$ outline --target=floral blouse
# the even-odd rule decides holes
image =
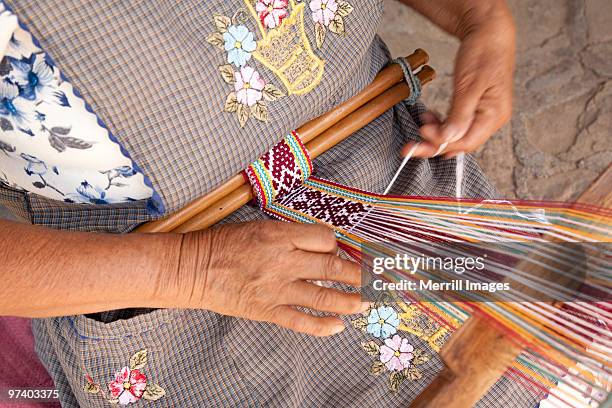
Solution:
[[[10,187],[34,193],[49,198],[68,202],[96,204],[118,203],[145,199],[158,200],[148,179],[131,159],[129,155],[79,95],[52,60],[40,47],[36,40],[17,19],[4,3],[0,1],[0,182]],[[159,209],[161,204],[149,206]]]

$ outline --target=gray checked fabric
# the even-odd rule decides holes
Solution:
[[[269,104],[269,119],[265,123],[251,118],[242,129],[233,113],[223,112],[229,88],[219,74],[219,66],[227,63],[226,54],[204,40],[214,31],[213,14],[218,13],[239,19],[254,32],[256,23],[246,18],[244,8],[252,0],[107,0],[10,0],[6,2],[25,24],[152,181],[170,212],[207,192],[248,165],[291,130],[362,90],[390,60],[388,51],[376,33],[383,9],[383,1],[350,0],[354,11],[345,17],[345,37],[328,31],[321,48],[317,48],[309,2],[305,2],[304,29],[315,54],[325,61],[322,81],[309,93],[284,97]],[[422,379],[404,382],[397,392],[389,390],[389,376],[369,374],[373,359],[360,346],[369,337],[351,327],[347,317],[347,329],[339,335],[322,339],[301,335],[267,324],[228,317],[201,310],[136,310],[33,320],[37,352],[56,384],[64,407],[110,407],[104,398],[84,391],[87,375],[104,388],[137,350],[148,349],[148,362],[142,370],[148,381],[161,385],[167,394],[156,401],[138,400],[135,404],[150,407],[405,407],[438,373],[442,364],[427,343],[414,336],[409,341],[433,356],[422,368]],[[316,160],[316,175],[372,192],[381,192],[400,163],[399,149],[406,141],[418,139],[418,114],[422,107],[398,105]],[[2,187],[0,200],[20,217],[34,224],[63,229],[124,233],[150,218],[143,203],[98,206],[61,203]],[[455,162],[436,159],[411,161],[397,183],[393,193],[417,195],[454,195]],[[534,407],[537,398],[504,378],[479,402],[480,407]],[[495,193],[472,158],[466,159],[465,196],[492,197]],[[244,222],[264,217],[254,207],[244,207],[223,222]],[[284,84],[258,61],[250,63],[281,90]],[[413,38],[414,47],[425,46]]]

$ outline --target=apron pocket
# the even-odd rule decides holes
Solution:
[[[45,330],[36,330],[37,335],[49,336],[53,347],[37,350],[47,366],[61,366],[54,378],[64,375],[74,395],[65,397],[76,399],[81,407],[108,407],[109,402],[124,404],[140,403],[149,406],[248,407],[259,406],[226,350],[225,343],[233,319],[202,310],[159,309],[127,320],[118,320],[111,323],[98,322],[83,315],[42,320]]]

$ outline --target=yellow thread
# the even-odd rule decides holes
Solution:
[[[263,39],[258,41],[257,49],[252,55],[267,68],[272,71],[283,84],[289,94],[303,95],[313,90],[321,81],[324,71],[324,61],[314,54],[305,31],[304,20],[304,2],[292,7],[291,15],[284,20],[279,27],[266,32],[258,20]],[[273,61],[263,55],[268,51],[273,55],[279,56],[272,45],[274,40],[284,37],[291,37],[293,30],[297,30],[299,34],[299,42],[284,44],[289,47],[293,46],[289,56],[281,61]],[[297,69],[299,74],[292,80],[286,76],[292,67]],[[298,57],[306,62],[307,68],[302,68],[296,64]],[[251,4],[245,0],[249,9],[256,19],[257,15]]]

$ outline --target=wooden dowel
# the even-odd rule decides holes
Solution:
[[[401,82],[368,103],[343,120],[333,126],[311,141],[306,144],[307,149],[313,159],[345,139],[356,131],[368,124],[401,101],[407,98],[410,94],[409,86],[405,82]],[[421,81],[423,86],[435,78],[435,72],[430,66],[424,66],[417,75]]]
[[[307,143],[361,107],[404,79],[403,71],[398,64],[391,64],[380,72],[375,78],[371,84],[359,93],[340,105],[319,117],[308,122],[297,129],[303,142]],[[135,232],[168,232],[173,230],[207,208],[214,203],[244,185],[245,181],[241,175],[237,174],[220,186],[203,196],[191,202],[179,210],[161,219],[146,223],[136,228]],[[405,58],[414,71],[428,62],[429,58],[428,54],[422,49],[416,49],[413,54]]]
[[[357,130],[363,127],[395,105],[410,96],[410,90],[407,84],[402,82],[383,93],[345,118],[323,133],[306,144],[306,148],[310,153],[312,158],[315,158],[330,148],[341,142]],[[183,233],[207,228],[219,221],[250,201],[253,197],[250,186],[244,185],[210,206],[172,231]],[[433,80],[436,72],[429,66],[425,66],[416,74],[423,86]]]
[[[392,87],[393,85],[404,81],[404,74],[401,67],[397,64],[391,64],[381,71],[370,84],[359,93],[342,104],[319,117],[306,123],[297,130],[303,143],[306,143],[319,135],[344,118]],[[428,63],[429,57],[427,53],[421,49],[417,49],[409,56],[405,58],[413,71]]]

